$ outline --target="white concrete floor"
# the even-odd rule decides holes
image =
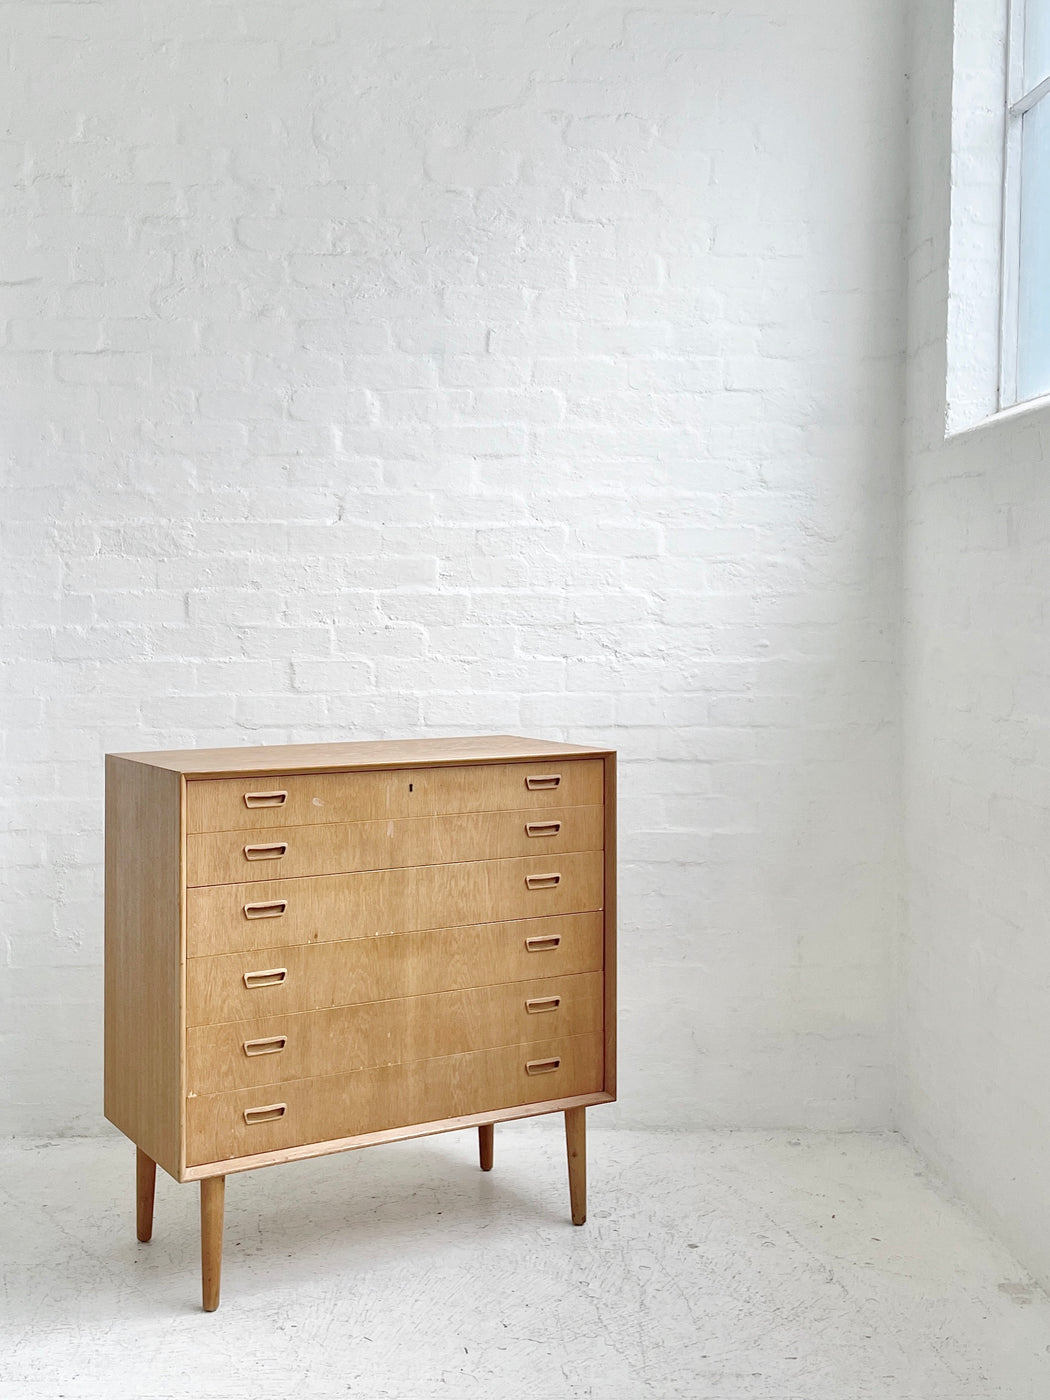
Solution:
[[[590,1218],[582,1230],[568,1223],[561,1119],[550,1118],[497,1127],[494,1173],[478,1172],[474,1132],[408,1142],[229,1178],[222,1306],[214,1315],[199,1312],[197,1190],[159,1174],[154,1241],[140,1246],[133,1236],[133,1149],[116,1138],[9,1145],[0,1151],[3,1210],[0,1396],[8,1400],[327,1400],[331,1397],[477,1400],[672,1400],[1046,1400],[1050,1395],[1050,1301],[994,1239],[929,1180],[917,1158],[895,1136],[600,1131],[598,1111],[590,1137]]]

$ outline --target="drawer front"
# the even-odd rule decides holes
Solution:
[[[592,913],[438,929],[382,937],[313,944],[187,959],[187,1025],[191,1027],[420,995],[442,991],[598,971],[603,966],[603,914]]]
[[[273,881],[267,883],[197,887],[187,890],[187,949],[189,957],[304,943],[362,938],[427,929],[591,911],[603,907],[603,853],[593,852],[493,861],[481,861]]]
[[[601,1091],[603,1084],[603,1037],[597,1033],[371,1069],[187,1099],[187,1164],[193,1166],[351,1136]]]
[[[190,1029],[187,1034],[187,1088],[192,1095],[204,1095],[383,1066],[596,1032],[602,1029],[602,976],[601,972],[489,987],[482,987]]]
[[[541,813],[525,811],[489,812],[352,823],[337,823],[190,834],[187,839],[187,885],[198,886],[358,871],[601,849],[603,845],[604,809],[600,806],[549,809]]]
[[[552,807],[600,805],[603,801],[604,767],[602,759],[575,760],[301,775],[189,780],[186,799],[187,831],[191,833],[266,828],[324,823],[361,822],[446,814],[505,810],[544,811]]]

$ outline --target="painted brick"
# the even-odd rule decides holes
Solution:
[[[1050,1116],[1045,1090],[1046,989],[1050,973],[1050,949],[1046,937],[1046,876],[1050,810],[1046,778],[1050,678],[1046,661],[1046,599],[1050,590],[1048,462],[1050,458],[1050,413],[1044,403],[973,432],[945,438],[946,371],[949,253],[982,230],[971,218],[975,169],[983,183],[999,158],[1001,73],[994,67],[1006,15],[984,0],[936,0],[911,26],[914,63],[910,162],[915,192],[908,232],[908,404],[904,542],[903,717],[907,739],[904,797],[907,923],[902,962],[902,1127],[955,1188],[984,1214],[1028,1268],[1050,1282],[1050,1215],[1044,1183]],[[994,385],[997,325],[995,268],[987,284],[993,299],[990,335],[973,307],[953,330],[950,350],[976,358]],[[966,135],[968,150],[951,157],[953,44],[960,63],[955,115],[957,140]],[[976,258],[960,272],[971,279],[987,268]],[[998,190],[991,249],[998,265]]]
[[[100,1025],[102,750],[508,729],[618,746],[623,762],[621,901],[626,956],[673,972],[675,998],[657,978],[624,978],[623,1057],[637,1066],[623,1117],[647,1122],[888,1126],[894,1103],[893,943],[897,896],[896,477],[904,199],[903,2],[712,5],[461,1],[164,3],[10,6],[12,79],[3,91],[0,371],[5,466],[1,734],[10,798],[3,817],[15,835],[3,945],[20,980],[0,985],[0,1014],[40,1034],[31,1077],[1,1076],[9,1130],[96,1130]],[[944,499],[942,514],[966,510],[968,531],[937,536],[975,561],[1008,558],[1023,521],[977,494]],[[986,808],[998,840],[1019,842],[1029,807]],[[1042,739],[1001,735],[1014,769]],[[1007,719],[1010,701],[987,680],[979,704]],[[954,810],[971,831],[982,803],[956,792]],[[638,1054],[655,1024],[667,1025],[660,1055]]]

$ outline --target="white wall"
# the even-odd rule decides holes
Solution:
[[[905,573],[904,711],[909,929],[905,950],[906,1038],[904,1131],[971,1201],[992,1217],[1016,1253],[1045,1279],[1050,1279],[1050,1202],[1046,1189],[1050,1067],[1047,1006],[1050,971],[1046,892],[1050,830],[1050,603],[1050,410],[1044,408],[943,441],[948,242],[952,0],[930,0],[916,21],[912,108],[908,458]]]
[[[4,87],[2,337],[6,456],[3,669],[7,788],[0,1005],[5,1129],[59,1133],[100,1129],[102,754],[108,749],[504,730],[614,744],[622,751],[622,1108],[632,1122],[883,1126],[894,1099],[891,964],[897,909],[896,569],[904,184],[903,5],[852,0],[572,3],[104,0],[6,7],[13,80]]]

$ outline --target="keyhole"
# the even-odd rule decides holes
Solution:
[[[409,791],[412,792],[414,787],[414,786],[411,782],[409,785]]]

